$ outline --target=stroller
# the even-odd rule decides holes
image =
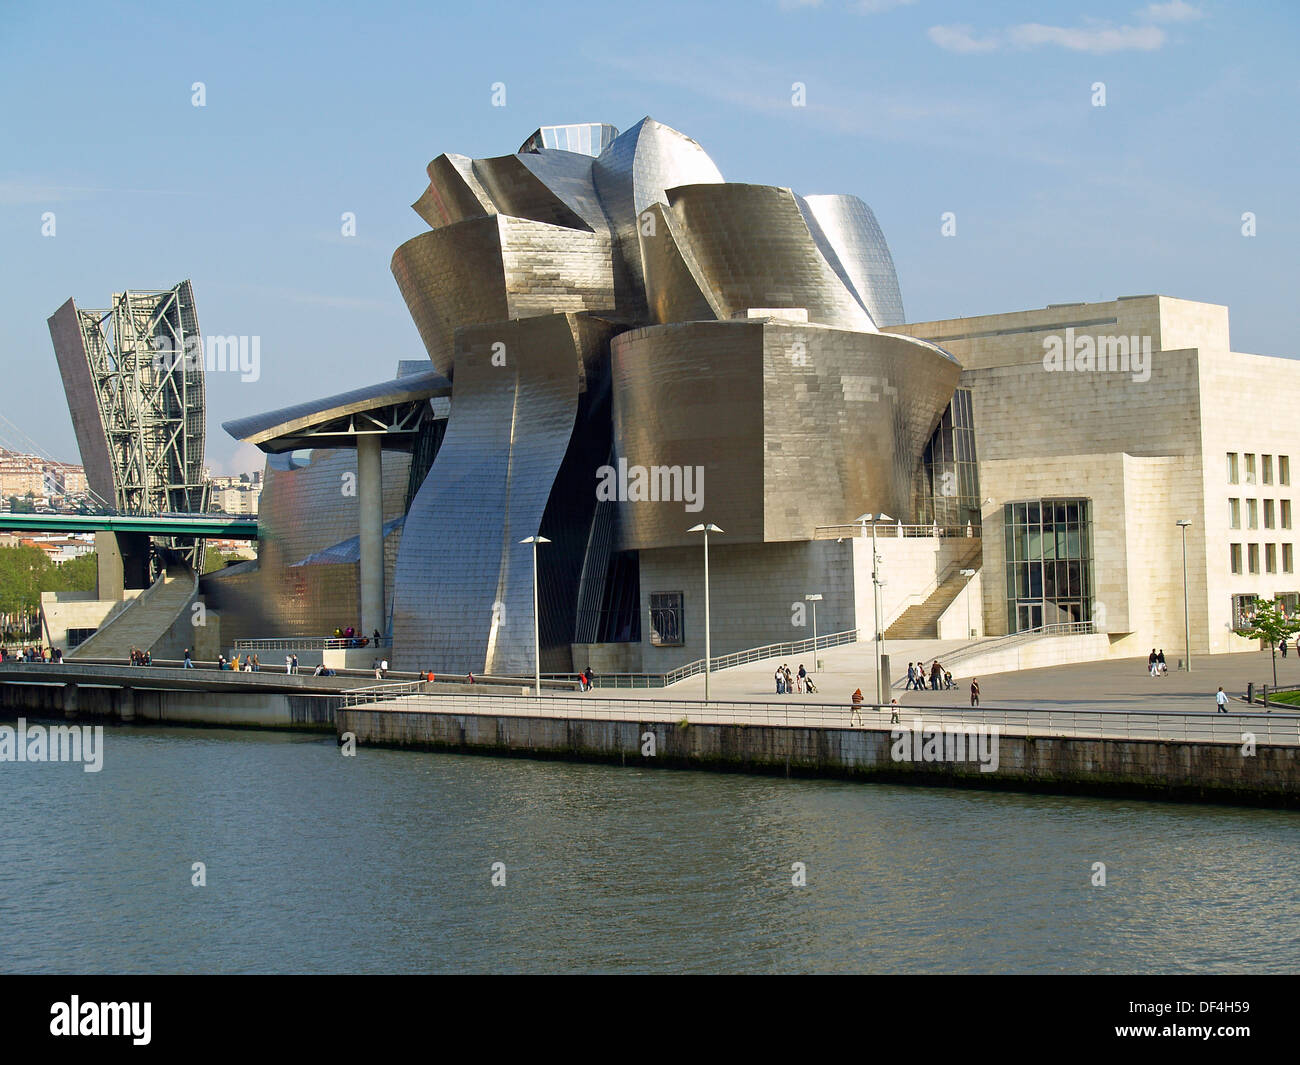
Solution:
[[[819,690],[814,683],[811,674],[806,674],[804,680],[805,693],[818,693]]]

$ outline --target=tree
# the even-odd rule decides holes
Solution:
[[[1272,654],[1273,686],[1277,687],[1276,654],[1279,642],[1300,631],[1300,618],[1291,618],[1287,616],[1284,605],[1281,600],[1275,598],[1270,600],[1258,601],[1254,604],[1254,613],[1247,623],[1236,630],[1237,634],[1249,639],[1268,640]]]
[[[55,571],[58,586],[47,590],[70,591],[94,591],[97,586],[97,556],[95,552],[90,552],[63,563]]]

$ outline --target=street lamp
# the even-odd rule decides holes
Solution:
[[[965,590],[966,594],[967,620],[967,626],[968,638],[973,637],[974,633],[971,625],[970,602],[969,584],[971,579],[976,574],[976,570],[972,569],[963,569],[958,572],[963,576],[967,578]]]
[[[534,642],[535,662],[535,695],[541,695],[540,650],[540,623],[538,597],[538,580],[537,545],[552,542],[547,538],[537,535],[522,539],[520,544],[532,544],[533,567]]]
[[[886,514],[862,514],[855,520],[864,526],[871,523],[873,563],[872,575],[873,587],[873,611],[875,631],[875,654],[877,705],[883,705],[884,696],[882,670],[882,651],[881,612],[879,566],[880,557],[877,553],[876,526],[879,522],[892,522],[894,519]]]
[[[1188,520],[1180,520],[1176,523],[1182,534],[1183,575],[1185,618],[1185,668],[1187,672],[1191,673],[1190,640],[1190,626],[1187,567],[1186,530],[1192,523]]]
[[[724,532],[719,527],[712,523],[695,525],[686,531],[690,533],[704,532],[704,596],[705,618],[705,659],[704,682],[704,700],[708,702],[710,695],[710,661],[711,657],[710,624],[709,558],[708,547],[708,537],[710,532],[717,533]]]
[[[814,661],[814,670],[819,669],[817,657],[818,634],[816,616],[817,603],[823,600],[823,596],[818,593],[804,595],[805,601],[812,603],[813,615],[814,641],[813,655]]]

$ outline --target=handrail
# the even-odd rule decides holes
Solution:
[[[354,637],[304,637],[236,639],[233,644],[235,651],[280,650],[306,650],[383,648],[392,646],[392,638],[382,636],[377,644],[371,636],[359,635]]]
[[[995,637],[989,637],[964,645],[946,653],[944,657],[947,662],[959,661],[974,654],[991,651],[996,652],[1042,636],[1096,634],[1093,622],[1070,622],[1043,626]]]
[[[981,538],[983,526],[974,524],[964,525],[905,525],[900,523],[882,524],[874,525],[877,538]],[[844,538],[865,536],[870,539],[872,525],[861,523],[848,523],[836,525],[814,527],[814,539]]]

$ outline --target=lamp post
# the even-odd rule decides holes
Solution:
[[[881,615],[879,568],[880,557],[877,552],[876,525],[882,521],[891,523],[894,519],[885,513],[860,515],[857,521],[864,526],[871,523],[873,563],[872,573],[873,589],[873,612],[875,633],[876,705],[883,705],[882,648]]]
[[[550,539],[537,535],[522,539],[520,544],[532,544],[533,567],[534,642],[535,662],[535,695],[541,695],[540,650],[540,626],[538,588],[537,546],[541,544],[550,543]]]
[[[819,593],[814,593],[804,595],[805,601],[812,603],[813,615],[814,641],[813,653],[815,670],[819,668],[817,657],[818,633],[816,615],[817,603],[823,600],[823,596]]]
[[[969,586],[971,580],[977,571],[973,569],[963,569],[958,572],[966,578],[965,592],[967,613],[967,627],[968,639],[974,635],[971,623],[970,598]]]
[[[702,532],[704,536],[704,596],[705,618],[705,659],[704,682],[704,701],[708,701],[710,697],[710,669],[711,653],[710,630],[710,601],[708,537],[710,532],[717,533],[724,532],[719,527],[712,523],[695,525],[686,531],[691,533]]]
[[[1192,669],[1190,653],[1190,624],[1187,569],[1186,530],[1192,523],[1188,520],[1180,520],[1176,523],[1180,528],[1182,535],[1182,548],[1185,620],[1185,670],[1190,673]]]

